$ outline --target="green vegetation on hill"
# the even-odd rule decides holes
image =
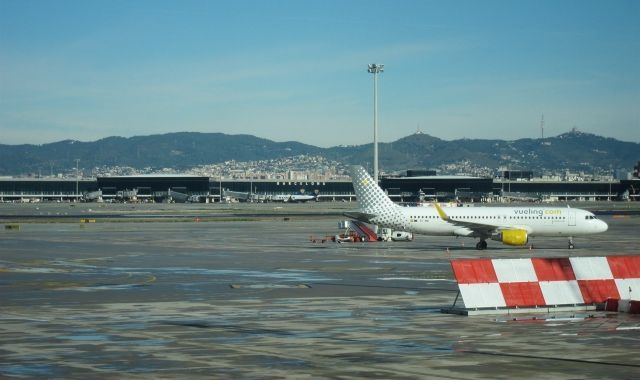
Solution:
[[[184,169],[199,165],[220,163],[231,160],[240,161],[266,160],[301,155],[316,155],[348,164],[363,164],[371,161],[372,144],[321,148],[296,142],[277,142],[248,135],[230,135],[219,133],[202,133],[183,132],[129,138],[111,137],[92,142],[83,142],[68,140],[42,145],[0,145],[0,175],[11,175],[46,172],[51,166],[57,171],[75,168],[75,159],[80,159],[83,167],[117,166],[166,168]],[[590,134],[573,131],[558,136],[541,139],[522,139],[513,141],[469,139],[447,141],[425,134],[414,134],[390,143],[380,143],[380,165],[387,170],[400,170],[410,168],[432,168],[443,164],[469,161],[476,165],[494,168],[505,166],[514,169],[549,170],[578,170],[630,168],[640,159],[640,144],[612,139]]]

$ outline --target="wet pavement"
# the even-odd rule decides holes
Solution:
[[[287,222],[281,217],[263,217],[253,220],[152,222],[40,223],[20,223],[20,230],[0,230],[0,377],[51,378],[174,378],[178,377],[227,378],[358,378],[363,377],[386,378],[637,378],[640,370],[640,316],[599,312],[588,315],[562,314],[547,316],[462,316],[442,314],[439,309],[452,304],[457,292],[448,259],[466,257],[552,257],[639,254],[640,216],[604,217],[611,227],[605,234],[576,238],[577,250],[567,251],[565,239],[534,240],[536,249],[506,247],[490,241],[490,250],[478,252],[472,239],[418,236],[413,242],[340,244],[310,242],[308,237],[337,233],[338,216],[293,216]]]

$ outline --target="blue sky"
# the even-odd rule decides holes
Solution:
[[[514,139],[539,136],[541,113],[545,116],[545,136],[561,134],[573,128],[629,141],[640,141],[640,1],[281,1],[66,1],[0,0],[0,143],[11,144],[52,142],[68,138],[87,141],[115,135],[124,137],[181,131],[219,132],[254,135],[278,141],[295,140],[320,146],[367,143],[372,140],[372,75],[367,73],[367,63],[385,63],[385,72],[380,76],[379,119],[381,141],[393,141],[418,130],[448,140],[468,137]]]

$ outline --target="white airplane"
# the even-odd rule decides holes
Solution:
[[[609,227],[606,223],[596,218],[593,213],[586,210],[571,208],[531,207],[452,207],[445,210],[436,203],[431,207],[402,207],[393,203],[390,199],[361,166],[351,166],[350,173],[360,209],[355,212],[347,212],[343,215],[365,222],[384,227],[407,231],[419,234],[447,236],[461,236],[478,238],[477,249],[487,249],[487,239],[496,240],[508,245],[519,246],[526,245],[530,237],[547,237],[568,236],[568,249],[574,249],[573,236],[594,234],[606,231]]]
[[[271,201],[282,202],[305,202],[313,200],[317,200],[317,195],[293,194],[276,194],[271,197]]]

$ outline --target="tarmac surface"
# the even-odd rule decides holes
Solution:
[[[640,378],[640,316],[612,313],[499,316],[463,316],[443,314],[439,310],[452,304],[457,293],[449,258],[490,258],[640,255],[640,215],[603,215],[610,228],[604,234],[575,238],[576,249],[569,251],[564,238],[534,239],[535,249],[508,247],[492,241],[487,251],[476,251],[474,239],[420,236],[411,242],[379,243],[312,243],[309,238],[337,234],[340,209],[355,206],[289,205],[196,206],[164,205],[137,206],[117,205],[72,205],[66,204],[12,205],[0,204],[0,223],[20,228],[0,229],[0,377],[17,378],[385,378],[505,379],[520,378],[625,379]],[[94,223],[79,223],[78,217],[88,218],[100,213],[111,217],[96,218]]]

